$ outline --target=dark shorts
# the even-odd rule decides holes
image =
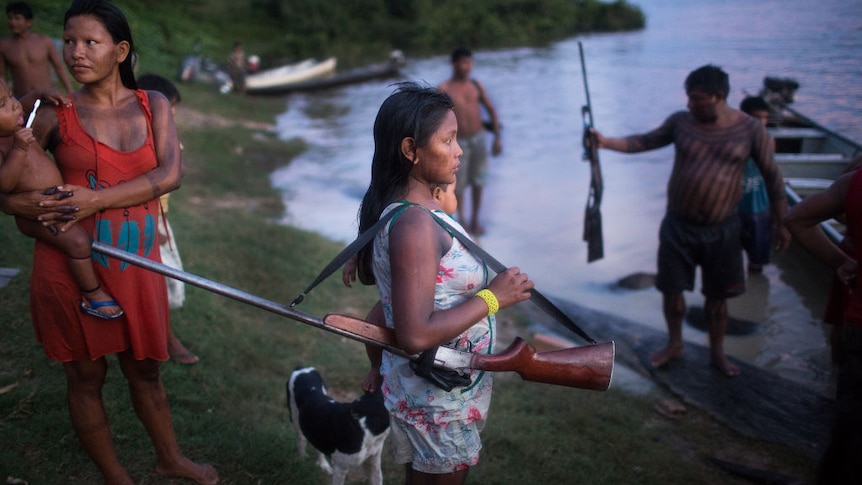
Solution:
[[[662,293],[673,294],[693,290],[697,265],[701,267],[702,275],[702,292],[707,298],[724,299],[742,294],[745,289],[744,271],[741,242],[741,225],[738,217],[734,216],[717,224],[704,226],[689,224],[667,213],[662,222],[659,235],[658,268],[656,286]]]
[[[772,235],[771,214],[768,212],[755,214],[740,214],[741,227],[742,233],[742,246],[748,256],[749,264],[755,264],[764,265],[769,263],[772,243]]]

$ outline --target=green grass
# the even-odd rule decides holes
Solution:
[[[177,333],[202,360],[191,367],[167,364],[162,367],[180,445],[192,458],[216,464],[224,484],[319,484],[327,481],[311,459],[299,460],[284,401],[284,383],[295,365],[314,365],[321,370],[333,395],[355,397],[366,368],[363,345],[190,286],[185,307],[172,313],[172,323]],[[651,410],[656,396],[636,397],[617,390],[601,393],[523,382],[515,375],[499,374],[484,443],[481,463],[470,472],[470,483],[588,483],[592,484],[743,483],[707,462],[711,455],[750,462],[797,477],[812,477],[813,461],[791,450],[743,438],[691,407],[686,420],[668,421]],[[305,149],[301,140],[281,142],[266,131],[232,126],[181,125],[187,174],[182,188],[172,195],[170,217],[187,271],[278,302],[289,302],[341,248],[315,234],[271,222],[283,211],[279,195],[268,185],[268,174]],[[0,475],[26,479],[31,484],[98,483],[98,474],[81,449],[67,416],[62,366],[47,359],[35,341],[29,316],[27,283],[33,242],[18,233],[11,217],[0,217],[0,266],[23,269],[0,294],[0,387],[18,385],[0,396]],[[120,458],[141,484],[175,483],[152,473],[155,457],[144,431],[131,409],[127,391],[115,360],[111,359],[105,401]],[[362,317],[376,297],[374,288],[345,289],[336,275],[319,286],[299,309],[318,316],[333,310]],[[249,109],[249,98],[222,96],[203,90],[184,90],[184,109],[208,110],[233,120],[243,111],[251,121],[271,122],[276,108],[264,105]],[[385,483],[401,483],[404,471],[385,454],[384,461]],[[515,310],[501,313],[519,329],[525,317]]]

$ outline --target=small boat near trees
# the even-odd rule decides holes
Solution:
[[[334,68],[324,75],[310,77],[303,80],[278,83],[272,83],[266,86],[252,86],[248,80],[253,76],[246,76],[246,90],[247,94],[266,95],[278,95],[298,91],[307,91],[328,88],[367,81],[374,79],[388,78],[397,76],[405,63],[404,55],[399,51],[393,51],[388,61],[374,64],[342,72],[334,72]]]
[[[316,78],[320,78],[334,73],[337,61],[334,56],[321,61],[314,59],[307,59],[303,61],[274,68],[246,75],[245,80],[245,88],[247,93],[254,94],[290,87]]]
[[[795,80],[766,77],[760,95],[770,106],[769,133],[776,143],[775,159],[784,177],[789,204],[793,205],[807,195],[824,190],[830,186],[834,180],[862,162],[862,144],[854,141],[825,127],[790,107],[799,84]],[[834,221],[821,225],[827,233],[836,242],[843,238],[841,225]]]

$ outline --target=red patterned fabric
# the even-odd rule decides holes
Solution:
[[[79,308],[82,296],[68,269],[66,256],[60,251],[36,241],[30,291],[31,313],[37,338],[49,358],[63,362],[88,359],[94,360],[105,355],[131,349],[136,359],[168,360],[166,341],[169,324],[169,312],[164,276],[93,252],[94,265],[103,288],[114,297],[125,312],[124,316],[115,320],[107,320],[82,313]],[[122,152],[98,142],[87,133],[79,121],[75,107],[56,107],[62,142],[53,150],[65,183],[100,189],[113,186],[132,179],[156,167],[157,161],[152,132],[152,118],[146,92],[136,91],[137,98],[147,118],[148,134],[146,141],[140,148],[129,152]],[[159,201],[155,199],[137,206],[103,211],[78,222],[90,233],[93,239],[160,262],[157,228]]]

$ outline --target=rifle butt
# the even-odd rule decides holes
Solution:
[[[587,243],[588,247],[588,263],[603,259],[604,255],[604,251],[602,229],[602,218],[599,210],[588,207],[585,212],[584,235],[584,239]]]
[[[604,391],[609,388],[612,378],[614,364],[615,346],[613,342],[609,342],[539,353],[525,341],[518,336],[509,348],[499,354],[487,355],[477,354],[473,358],[473,368],[496,372],[513,371],[519,374],[524,380],[565,386],[589,390]]]

